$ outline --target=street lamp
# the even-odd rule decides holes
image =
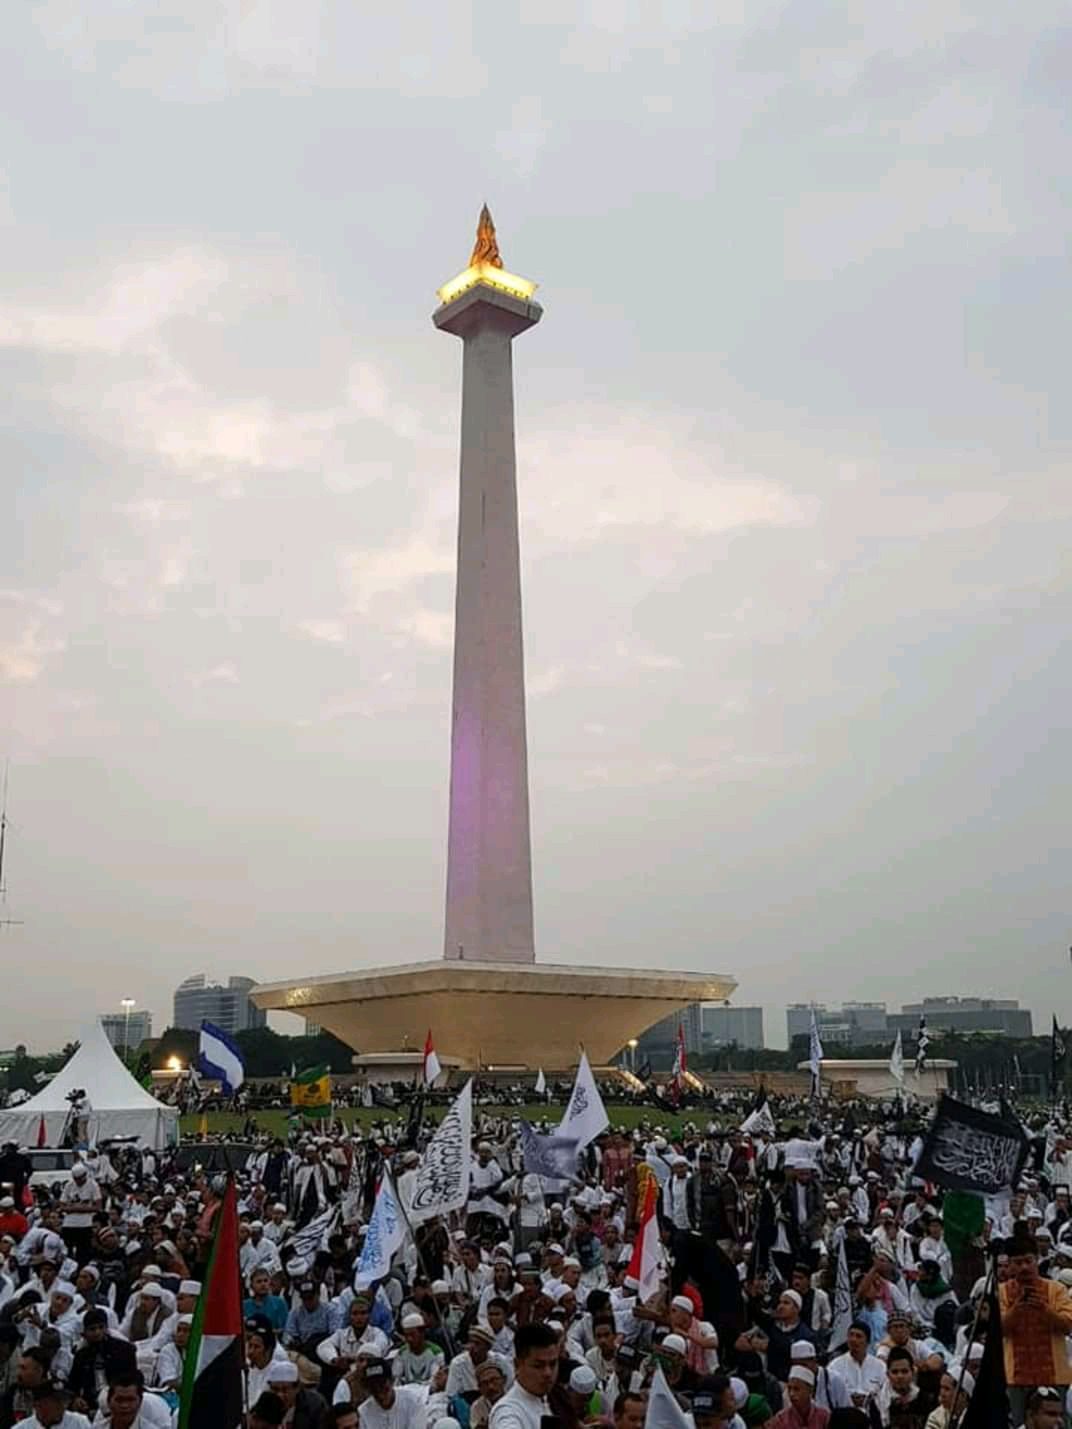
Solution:
[[[638,1039],[634,1038],[630,1038],[627,1043],[630,1053],[630,1070],[635,1076],[636,1070],[636,1059],[635,1055],[638,1044]]]
[[[177,1074],[183,1070],[183,1064],[180,1058],[173,1055],[168,1060],[166,1065],[168,1070]]]
[[[121,1000],[121,1006],[124,1012],[124,1061],[129,1061],[129,1033],[130,1015],[135,1006],[135,999],[126,997]]]

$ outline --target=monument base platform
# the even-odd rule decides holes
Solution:
[[[501,1064],[532,1069],[575,1066],[581,1044],[594,1064],[604,1063],[656,1022],[697,1002],[727,1000],[737,985],[732,977],[716,974],[531,964],[439,960],[260,985],[250,993],[260,1009],[293,1012],[323,1027],[362,1054],[421,1049],[430,1028],[441,1059],[445,1054],[470,1069]]]

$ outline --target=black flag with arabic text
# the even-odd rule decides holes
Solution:
[[[944,1094],[939,1101],[935,1117],[927,1133],[915,1170],[915,1175],[951,1190],[975,1192],[984,1195],[996,1195],[1017,1183],[1028,1152],[1028,1141],[1018,1121],[979,1110]]]

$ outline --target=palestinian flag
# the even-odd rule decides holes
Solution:
[[[203,1290],[197,1303],[185,1358],[177,1429],[238,1429],[243,1417],[243,1380],[244,1350],[235,1182],[230,1177],[217,1219]]]
[[[290,1092],[293,1111],[305,1117],[314,1118],[330,1117],[332,1109],[332,1095],[330,1069],[325,1065],[321,1065],[298,1074],[291,1083]]]

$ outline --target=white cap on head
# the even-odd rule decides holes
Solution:
[[[200,1295],[202,1288],[201,1282],[194,1280],[184,1280],[180,1282],[178,1293],[184,1295],[196,1296]]]
[[[802,1307],[802,1297],[797,1291],[790,1289],[786,1289],[781,1292],[780,1299],[789,1298],[794,1304],[799,1312]]]
[[[411,1313],[406,1315],[402,1319],[401,1324],[402,1330],[425,1329],[425,1321],[423,1315],[419,1313]]]
[[[682,1336],[675,1334],[669,1334],[662,1341],[659,1347],[664,1350],[684,1356],[687,1354],[687,1346],[686,1342]]]
[[[695,1312],[693,1302],[687,1297],[682,1295],[678,1295],[673,1297],[670,1303],[671,1307],[691,1314]]]
[[[154,1282],[149,1282],[140,1288],[139,1294],[146,1297],[158,1299],[162,1298],[163,1292],[161,1287]]]
[[[268,1384],[277,1383],[282,1384],[295,1383],[299,1382],[299,1373],[297,1365],[288,1359],[271,1360],[268,1369],[267,1380]]]
[[[576,1367],[570,1375],[569,1384],[570,1389],[579,1394],[590,1395],[596,1390],[597,1378],[593,1369],[587,1363]]]
[[[748,1400],[749,1394],[748,1386],[744,1381],[737,1377],[731,1377],[730,1382],[730,1386],[733,1391],[735,1398],[735,1408],[738,1409],[742,1408]]]
[[[76,1287],[70,1281],[57,1279],[53,1285],[51,1290],[51,1294],[55,1295],[57,1294],[65,1296],[73,1300],[76,1294]]]
[[[790,1351],[791,1359],[794,1362],[817,1359],[817,1347],[810,1342],[805,1340],[793,1341]]]
[[[802,1382],[806,1384],[810,1387],[814,1387],[815,1381],[815,1377],[813,1372],[801,1365],[795,1365],[790,1369],[788,1377],[788,1382],[797,1381]]]

